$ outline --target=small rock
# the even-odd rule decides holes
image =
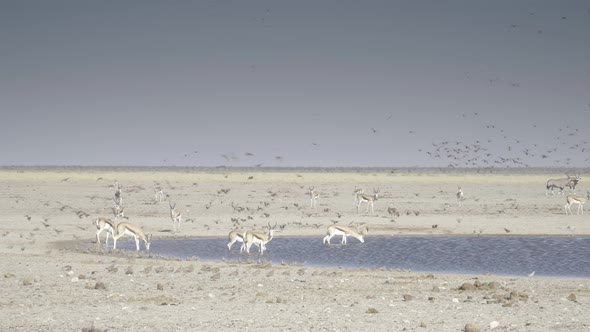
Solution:
[[[28,286],[32,285],[32,280],[30,278],[27,278],[23,279],[23,284],[24,286]]]
[[[434,292],[440,292],[440,288],[438,286],[434,286],[432,290]]]
[[[424,322],[421,322],[419,326],[419,327],[424,328],[428,327],[427,326]]]
[[[133,271],[133,267],[131,266],[129,266],[126,271],[125,273],[126,275],[130,275],[134,273]]]
[[[467,323],[464,328],[464,332],[480,332],[480,328],[478,328],[475,324],[471,323]]]
[[[373,314],[379,313],[380,312],[376,309],[372,307],[369,307],[366,312],[366,313]]]
[[[211,280],[219,280],[221,276],[219,272],[211,276]]]
[[[79,274],[78,278],[79,280],[83,280],[87,278],[86,277],[84,274]]]
[[[408,302],[409,301],[413,300],[414,297],[412,295],[408,294],[404,294],[403,297],[404,301]]]
[[[462,286],[459,287],[459,290],[472,290],[476,289],[476,286],[473,284],[467,283],[463,283]]]
[[[157,290],[163,291],[164,289],[164,285],[160,283],[158,283],[157,286]]]
[[[72,267],[69,265],[67,265],[63,267],[63,270],[67,272],[72,271]]]
[[[112,265],[106,268],[106,269],[108,272],[115,273],[118,271],[118,268]]]
[[[489,282],[487,285],[489,289],[494,290],[500,287],[499,283],[495,282]]]
[[[576,300],[576,295],[572,293],[566,298],[570,301],[571,301],[575,302]]]
[[[8,272],[4,274],[4,277],[7,278],[13,278],[17,276],[14,273]]]
[[[99,290],[106,290],[106,285],[102,282],[96,282],[94,289]]]

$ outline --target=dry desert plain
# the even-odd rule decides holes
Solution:
[[[143,251],[108,250],[96,245],[95,218],[112,216],[115,179],[122,187],[121,195],[128,220],[156,238],[209,236],[225,237],[235,225],[260,228],[270,222],[283,228],[277,236],[303,235],[317,237],[320,242],[327,226],[338,220],[340,224],[366,223],[371,227],[366,241],[373,235],[456,235],[477,233],[483,235],[590,235],[590,214],[564,216],[564,196],[544,196],[547,178],[564,176],[561,170],[479,173],[474,171],[398,170],[365,170],[161,169],[73,168],[5,168],[0,170],[0,254],[1,258],[0,321],[1,331],[234,331],[590,331],[590,279],[423,273],[389,269],[350,269],[269,263],[255,258],[246,262],[208,262],[154,257]],[[352,193],[356,185],[368,192],[377,186],[380,190],[374,213],[356,212]],[[186,213],[179,232],[174,232],[169,212],[169,200]],[[321,193],[315,208],[310,208],[309,186]],[[166,194],[161,203],[154,196],[155,186]],[[456,194],[458,185],[464,190],[464,200],[457,203]],[[392,218],[386,209],[394,206],[402,215]],[[578,193],[587,189],[583,173]]]

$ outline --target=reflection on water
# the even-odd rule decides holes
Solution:
[[[303,263],[308,266],[325,266],[351,268],[372,268],[381,267],[426,272],[513,275],[523,276],[533,271],[540,276],[590,277],[590,237],[523,237],[513,236],[495,237],[491,236],[413,237],[394,237],[377,236],[365,238],[364,244],[350,238],[348,245],[323,245],[321,237],[276,237],[268,245],[262,258],[274,262]],[[260,259],[257,248],[253,247],[250,255],[239,253],[239,243],[235,243],[230,253],[226,247],[228,240],[224,238],[194,238],[186,239],[154,240],[151,247],[153,254],[183,258],[197,256],[204,261]],[[121,243],[121,249],[135,250],[135,245],[133,241]],[[332,243],[339,243],[339,239],[333,239]]]

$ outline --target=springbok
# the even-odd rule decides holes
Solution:
[[[462,190],[461,186],[458,186],[458,190],[456,194],[457,201],[460,206],[462,205],[462,202],[464,198],[464,194]]]
[[[316,206],[317,208],[317,201],[320,195],[320,193],[314,191],[314,187],[310,186],[309,188],[310,202],[310,207],[314,208],[312,207]]]
[[[117,180],[115,183],[116,187],[116,191],[114,195],[114,202],[116,206],[122,206],[122,199],[121,192],[122,186],[118,184]]]
[[[379,189],[374,187],[373,191],[374,195],[363,194],[359,194],[358,197],[357,209],[357,213],[359,212],[359,208],[362,203],[367,203],[367,213],[370,205],[371,209],[371,213],[374,213],[374,203],[378,198]]]
[[[180,228],[180,223],[182,219],[182,212],[175,210],[176,204],[175,202],[169,202],[170,212],[170,216],[173,222],[173,226],[175,233],[177,230],[177,223],[178,225],[178,231]]]
[[[270,226],[270,223],[268,223],[268,229],[267,233],[261,233],[254,231],[250,230],[245,232],[243,237],[245,246],[246,253],[250,253],[250,247],[254,244],[260,247],[261,256],[266,248],[266,244],[272,240],[277,224],[276,222],[274,226]]]
[[[586,195],[568,195],[566,200],[567,202],[564,207],[567,216],[568,212],[573,215],[573,213],[571,209],[571,205],[576,204],[578,204],[578,207],[577,214],[583,214],[583,207],[585,203],[589,200],[590,200],[590,191],[587,190]]]
[[[354,203],[355,206],[358,205],[359,198],[359,194],[360,195],[364,193],[364,191],[362,188],[358,188],[356,185],[353,191]]]
[[[164,198],[164,193],[162,189],[154,187],[154,192],[155,200],[161,203],[162,201],[163,196]]]
[[[347,244],[347,236],[351,236],[357,239],[362,243],[364,243],[364,235],[368,234],[368,227],[366,224],[358,225],[354,228],[346,226],[332,224],[327,227],[327,235],[323,239],[323,244],[330,244],[331,237],[338,236],[342,236],[341,244]]]
[[[116,244],[118,239],[123,236],[126,235],[133,237],[135,241],[136,245],[136,250],[139,251],[140,249],[139,243],[139,239],[143,240],[147,251],[151,250],[150,249],[151,239],[151,233],[146,236],[140,228],[126,222],[122,222],[116,226],[117,234],[113,238],[114,242],[113,249],[116,249]]]
[[[108,248],[108,245],[109,233],[114,239],[116,227],[114,222],[110,219],[106,218],[99,218],[94,221],[94,223],[97,228],[96,236],[97,240],[97,244],[100,244],[100,235],[103,231],[107,233],[106,234],[105,244]]]
[[[228,250],[232,251],[231,250],[232,245],[236,242],[238,242],[242,243],[240,250],[242,253],[245,249],[244,238],[244,233],[247,231],[241,230],[233,230],[229,232],[228,237],[228,239],[231,241],[227,244]]]

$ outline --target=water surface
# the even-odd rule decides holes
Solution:
[[[229,241],[225,238],[155,239],[151,245],[152,253],[184,259],[197,256],[204,261],[237,260],[255,260],[262,259],[278,263],[284,262],[304,264],[308,266],[355,268],[371,268],[384,267],[394,269],[405,269],[418,272],[479,274],[488,273],[499,275],[516,275],[523,276],[535,271],[537,276],[590,277],[590,237],[487,236],[467,236],[407,237],[375,236],[366,238],[365,244],[349,237],[347,245],[334,244],[324,245],[321,237],[277,237],[267,244],[267,249],[261,257],[257,247],[253,246],[250,255],[239,252],[240,243],[235,243],[230,253],[226,246]],[[135,250],[135,243],[126,241],[117,243],[121,249]],[[340,238],[334,237],[331,243],[340,243]]]

